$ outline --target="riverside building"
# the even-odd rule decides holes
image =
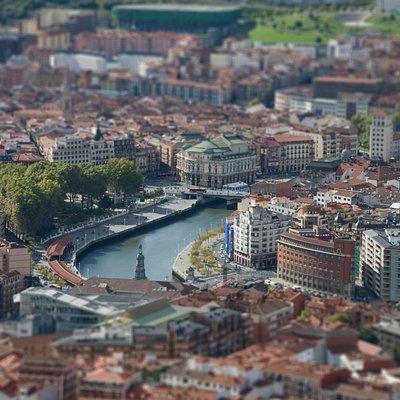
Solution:
[[[283,234],[277,242],[277,274],[279,278],[289,283],[311,289],[337,294],[344,296],[350,296],[352,292],[352,269],[354,258],[354,241],[347,239],[343,239],[335,238],[329,241],[318,237],[318,232],[311,233],[309,229],[303,230],[293,231]]]
[[[276,261],[276,243],[281,234],[287,232],[289,225],[290,217],[276,213],[259,206],[250,206],[247,211],[241,212],[239,216],[234,219],[233,226],[233,241],[234,249],[233,256],[235,262],[241,265],[257,269],[265,269],[274,266]]]
[[[213,139],[208,139],[181,151],[177,156],[177,168],[181,182],[186,184],[220,189],[227,184],[238,182],[244,182],[251,185],[255,180],[256,166],[256,155],[249,148],[247,144],[239,135],[233,134],[226,134]]]

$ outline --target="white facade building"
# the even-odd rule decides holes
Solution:
[[[260,206],[250,206],[248,210],[241,213],[234,220],[233,226],[234,232],[234,261],[240,265],[257,269],[264,269],[275,265],[276,257],[276,242],[280,237],[280,235],[288,231],[290,220],[288,216],[272,212]]]
[[[323,116],[326,115],[336,115],[337,100],[335,99],[321,98],[314,98],[313,101],[312,107],[312,111],[314,114]]]
[[[256,155],[250,151],[246,142],[239,135],[229,135],[225,134],[213,139],[209,139],[183,150],[177,154],[177,168],[181,181],[188,185],[192,185],[215,188],[221,188],[225,185],[238,182],[243,182],[247,184],[253,183],[255,179],[256,165]]]
[[[374,114],[372,123],[370,127],[370,158],[377,158],[387,162],[392,156],[393,148],[392,150],[393,138],[393,129],[392,118],[390,114],[385,111],[380,110]]]
[[[332,203],[354,205],[359,205],[362,201],[362,196],[358,192],[349,190],[319,190],[314,198],[317,204],[317,205],[325,207],[327,204]]]
[[[92,131],[80,131],[73,134],[60,136],[51,134],[38,136],[37,143],[41,153],[47,161],[54,162],[61,162],[75,164],[91,163],[94,164],[102,164],[117,156],[115,146],[115,142],[113,139],[105,140],[99,129],[93,128]]]
[[[349,42],[339,40],[335,39],[332,39],[328,42],[327,47],[327,53],[328,57],[333,58],[350,58],[352,54],[353,45]]]
[[[383,231],[374,230],[370,229],[363,232],[360,259],[360,278],[364,283],[365,287],[379,298],[385,301],[392,302],[398,302],[400,299],[400,228],[388,228]]]

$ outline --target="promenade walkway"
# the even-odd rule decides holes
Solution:
[[[175,215],[178,215],[192,208],[197,202],[197,200],[171,197],[150,204],[139,210],[131,211],[117,215],[110,219],[94,221],[79,229],[69,230],[66,235],[72,245],[71,250],[66,252],[63,256],[63,263],[69,268],[69,272],[75,275],[71,280],[69,275],[65,273],[66,281],[74,285],[80,279],[84,279],[79,273],[76,267],[76,258],[79,253],[96,243],[133,231],[141,227],[152,224]],[[55,270],[52,264],[45,259],[45,252],[41,250],[42,258],[40,263],[49,267],[59,276],[60,269]]]

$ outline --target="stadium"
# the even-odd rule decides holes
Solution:
[[[218,31],[220,36],[225,36],[235,27],[241,15],[241,6],[235,6],[191,5],[173,4],[152,4],[148,5],[120,5],[114,6],[112,11],[120,28],[142,31],[164,31],[185,32],[195,34],[208,34],[212,31]]]

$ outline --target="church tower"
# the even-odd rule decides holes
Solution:
[[[140,245],[139,248],[139,252],[137,256],[137,260],[135,272],[135,280],[145,280],[147,279],[145,271],[144,260],[144,256],[142,252],[142,245]]]

